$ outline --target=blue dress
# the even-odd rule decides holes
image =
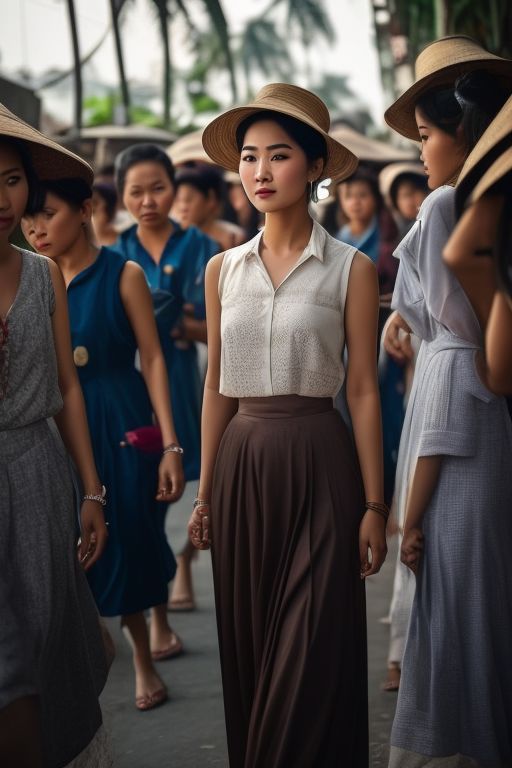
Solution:
[[[136,262],[143,268],[152,292],[162,296],[164,292],[171,293],[180,312],[184,304],[193,303],[195,318],[205,319],[204,273],[208,260],[219,251],[219,244],[194,227],[184,229],[173,220],[174,229],[168,240],[158,265],[141,243],[137,235],[137,224],[123,232],[113,247],[127,258]],[[186,481],[198,479],[200,466],[200,420],[202,385],[198,366],[196,345],[192,342],[172,339],[170,335],[174,322],[166,324],[156,318],[169,377],[174,420],[177,436],[185,452],[183,457]]]
[[[95,262],[76,276],[67,287],[73,353],[84,395],[95,460],[100,478],[107,488],[106,516],[109,523],[109,538],[104,554],[88,573],[89,581],[101,615],[112,616],[137,612],[167,601],[168,582],[174,577],[176,563],[164,532],[165,504],[156,501],[159,456],[143,453],[130,445],[122,446],[125,431],[152,424],[152,408],[143,378],[135,366],[136,340],[121,300],[119,282],[126,259],[108,248],[102,248]]]

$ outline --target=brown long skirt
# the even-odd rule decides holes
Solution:
[[[366,625],[364,584],[359,577],[358,528],[364,509],[364,495],[357,458],[348,430],[330,399],[289,396],[244,399],[222,438],[215,470],[212,503],[212,555],[230,768],[368,768]]]

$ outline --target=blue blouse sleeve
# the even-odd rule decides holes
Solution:
[[[206,266],[210,258],[215,254],[219,252],[219,247],[217,243],[197,230],[190,244],[189,253],[186,260],[186,268],[183,281],[183,292],[182,292],[184,303],[190,303],[194,305],[194,313],[196,318],[200,319],[204,319],[206,315],[204,282]]]

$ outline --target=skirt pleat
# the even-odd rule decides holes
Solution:
[[[367,768],[368,754],[366,631],[364,583],[360,579],[358,532],[364,508],[363,486],[353,443],[345,425],[329,399],[289,396],[240,400],[239,410],[223,436],[216,464],[212,500],[212,553],[230,768],[328,768],[338,766]]]

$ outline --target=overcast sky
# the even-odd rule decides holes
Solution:
[[[66,5],[65,0],[0,0],[3,12],[0,30],[0,67],[5,73],[23,67],[40,73],[52,67],[62,68],[71,66],[72,60]],[[373,43],[373,25],[369,0],[327,0],[326,4],[336,30],[337,42],[333,47],[323,42],[310,54],[310,62],[321,71],[347,75],[352,89],[368,107],[377,125],[381,125],[384,108],[377,57]],[[149,0],[135,0],[135,6],[127,10],[124,40],[127,73],[129,78],[156,82],[160,80],[161,64],[157,22],[148,11]],[[109,16],[109,0],[75,0],[78,16],[81,51],[86,53],[97,42],[108,24]],[[232,32],[236,33],[250,15],[255,15],[268,4],[268,0],[223,0],[222,4]],[[112,40],[108,39],[94,58],[95,68],[105,82],[115,84],[118,80]],[[186,54],[180,43],[184,31],[174,25],[173,44],[181,66],[187,66]],[[73,105],[69,104],[69,115],[61,115],[71,120]],[[192,8],[200,9],[200,4],[196,3]]]

